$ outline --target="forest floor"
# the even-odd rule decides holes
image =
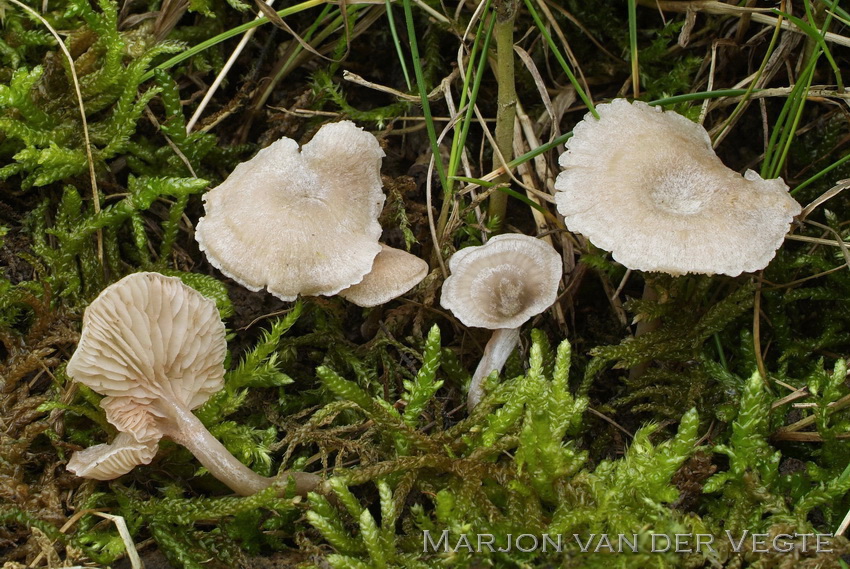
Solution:
[[[185,569],[250,567],[417,568],[427,567],[850,568],[850,544],[843,533],[850,510],[850,388],[846,365],[850,344],[850,193],[850,96],[843,87],[850,67],[850,12],[840,1],[549,0],[442,2],[432,0],[311,1],[275,7],[232,0],[50,0],[8,0],[0,13],[0,558],[3,568],[139,566]],[[632,271],[566,224],[554,201],[560,159],[576,125],[619,97],[643,101],[703,125],[722,163],[733,171],[783,179],[802,209],[768,267],[734,276]],[[212,266],[194,238],[206,192],[223,182],[236,166],[283,136],[306,145],[324,124],[350,119],[376,138],[383,151],[382,242],[428,261],[428,276],[400,298],[365,310],[337,296],[304,296],[294,303],[247,289]],[[163,439],[153,460],[110,482],[79,478],[65,468],[72,454],[116,437],[95,391],[73,381],[65,369],[80,340],[84,310],[109,284],[140,270],[173,276],[215,301],[228,332],[225,387],[195,413],[238,460],[265,477],[285,470],[314,472],[326,480],[319,492],[297,497],[281,482],[253,496],[235,497],[181,446]],[[451,256],[501,233],[529,234],[553,246],[564,268],[555,305],[522,325],[519,344],[477,408],[467,411],[467,387],[491,333],[465,324],[439,302]],[[614,143],[632,158],[654,143],[625,135]],[[537,547],[544,535],[564,537],[558,552]],[[655,547],[659,535],[689,541],[680,547]],[[242,38],[247,38],[228,72],[223,69]],[[495,547],[475,547],[481,535],[493,537]],[[426,534],[445,541],[429,550]]]

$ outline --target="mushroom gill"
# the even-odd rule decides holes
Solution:
[[[176,278],[149,272],[133,273],[104,289],[85,311],[82,334],[76,350],[67,366],[67,373],[73,379],[106,396],[101,402],[109,422],[120,431],[111,444],[102,444],[74,453],[66,467],[77,475],[100,480],[109,480],[125,474],[137,465],[150,463],[156,453],[159,439],[167,437],[188,448],[210,473],[239,494],[252,494],[271,485],[275,479],[262,477],[240,462],[215,438],[192,412],[223,387],[224,363],[226,352],[225,328],[214,303]],[[316,488],[320,478],[310,473],[289,473],[295,480],[297,493],[305,493]]]

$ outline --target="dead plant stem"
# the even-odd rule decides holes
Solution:
[[[493,169],[502,166],[499,154],[508,163],[513,156],[514,125],[516,117],[517,97],[515,87],[515,77],[513,35],[514,22],[517,9],[517,0],[501,0],[495,3],[496,17],[494,31],[497,58],[495,72],[498,86],[496,123],[494,136],[498,152],[494,152]],[[488,215],[497,232],[503,227],[507,206],[507,193],[497,191],[492,193],[489,199]],[[507,172],[496,179],[496,183],[508,183],[510,178]]]

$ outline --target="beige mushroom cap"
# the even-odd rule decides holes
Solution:
[[[441,305],[452,312],[466,326],[494,329],[519,327],[531,317],[542,312],[555,302],[559,282],[563,271],[560,255],[548,244],[530,236],[515,234],[505,234],[491,238],[486,245],[463,248],[454,254],[449,261],[451,276],[445,280],[442,288]]]
[[[385,199],[380,176],[381,160],[384,154],[375,137],[348,121],[324,125],[300,152],[295,141],[284,137],[262,150],[253,159],[239,165],[225,181],[204,196],[206,214],[197,224],[196,239],[210,262],[225,274],[251,290],[267,287],[271,294],[290,302],[300,295],[332,295],[364,279],[381,248],[378,242],[382,230],[377,220]]]
[[[410,290],[426,276],[428,271],[428,264],[423,260],[407,252],[381,244],[381,252],[376,256],[371,270],[359,283],[341,291],[338,295],[362,307],[373,307],[388,302]]]
[[[100,403],[107,413],[107,419],[120,430],[132,434],[136,441],[158,440],[162,435],[156,425],[157,410],[152,401],[165,399],[188,409],[195,409],[223,387],[224,361],[226,350],[225,329],[214,302],[175,278],[155,273],[142,272],[132,274],[104,289],[85,311],[81,340],[67,367],[68,376],[107,397]]]
[[[564,169],[555,182],[557,206],[570,230],[585,235],[596,246],[612,252],[614,259],[631,269],[679,274],[696,273],[737,275],[761,269],[768,264],[783,241],[793,219],[801,210],[782,179],[764,180],[751,169],[743,176],[725,167],[712,149],[710,138],[703,127],[672,111],[663,112],[642,102],[618,99],[598,106],[599,120],[588,114],[577,126],[559,163]]]

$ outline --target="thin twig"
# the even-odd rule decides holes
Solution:
[[[186,126],[186,133],[190,134],[195,124],[200,118],[207,106],[209,102],[243,50],[258,28],[254,27],[245,32],[242,38],[208,89]],[[267,0],[266,3],[270,7],[274,2],[274,0]],[[256,19],[260,19],[264,17],[262,13],[258,13]]]
[[[116,527],[123,543],[132,569],[144,569],[144,565],[141,560],[131,536],[124,517],[95,511],[93,514],[108,520],[112,522]]]
[[[811,237],[800,235],[787,234],[784,239],[811,243],[839,247],[850,247],[850,242],[843,241],[840,243],[835,240]]]
[[[845,260],[845,265],[850,266],[850,252],[846,243],[842,239],[839,233],[830,227],[820,223],[808,220],[804,223],[818,227],[835,236],[837,240],[836,241],[840,249]]]
[[[697,0],[689,2],[664,0],[638,0],[639,4],[645,6],[673,12],[678,12],[682,13],[692,11],[718,15],[742,16],[747,13],[751,20],[763,24],[774,26],[781,20],[780,24],[783,29],[796,33],[805,34],[805,32],[788,20],[768,15],[763,12],[771,12],[772,8],[753,8],[741,7],[714,0]],[[824,33],[824,40],[850,48],[850,38],[831,32]]]
[[[438,236],[433,213],[432,200],[432,180],[435,163],[435,158],[432,153],[428,166],[426,182],[426,205],[429,228],[434,246],[434,254],[438,261],[444,279],[448,278],[449,274],[442,256],[441,247],[441,242]],[[443,199],[449,199],[445,195]]]
[[[848,267],[846,263],[836,267],[786,283],[779,284],[770,282],[766,280],[764,282],[769,284],[769,288],[773,290],[795,286],[807,281],[822,277],[842,270]]]
[[[763,271],[759,271],[758,276],[758,285],[754,295],[753,314],[753,346],[758,370],[760,375],[763,380],[767,380],[767,373],[762,352],[760,334],[761,291]]]
[[[835,537],[842,535],[850,525],[850,511],[848,511],[835,533]]]
[[[753,13],[750,18],[756,22],[773,26],[777,25],[777,21],[782,23],[778,24],[784,29],[801,35],[806,33],[794,24],[786,19],[781,19],[761,13]],[[825,32],[823,36],[826,41],[846,47],[850,47],[850,38],[831,32]]]
[[[771,409],[774,409],[786,404],[805,397],[808,397],[810,394],[808,390],[808,386],[804,386],[778,400],[774,401],[771,405]]]
[[[797,432],[813,424],[816,420],[816,415],[812,414],[790,425],[781,428],[776,432],[776,436],[780,436],[788,433]],[[827,405],[829,412],[832,412],[840,410],[850,405],[850,395],[845,395],[845,396]]]
[[[197,175],[189,160],[176,144],[172,141],[170,137],[163,132],[161,132],[170,148],[173,150],[178,157],[185,165],[192,176],[193,177],[197,178]],[[149,106],[146,106],[144,110],[147,117],[156,128],[161,130],[161,125],[152,111]]]
[[[370,89],[389,94],[403,100],[416,103],[421,103],[421,98],[418,96],[410,95],[390,87],[371,82],[356,74],[347,70],[343,70],[343,80],[345,80]],[[452,81],[459,72],[457,67],[444,80],[427,95],[428,101],[433,101],[439,98],[443,93],[443,83],[447,80]]]
[[[806,442],[824,442],[824,438],[817,432],[777,432],[772,438],[777,441]],[[835,435],[835,439],[846,439],[850,438],[850,433],[840,433]]]
[[[799,220],[803,220],[815,209],[844,190],[850,187],[850,179],[845,179],[837,182],[837,184],[825,192],[806,206],[798,217]]]
[[[630,432],[616,422],[612,419],[590,407],[587,407],[587,410],[591,413],[604,420],[625,434],[630,438],[634,439],[634,434]]]

